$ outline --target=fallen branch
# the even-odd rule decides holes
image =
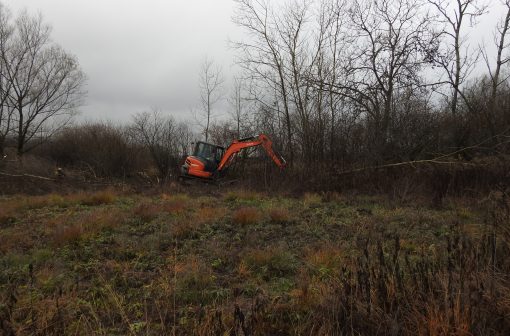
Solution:
[[[340,172],[336,173],[340,175],[358,172],[366,170],[373,170],[377,169],[395,167],[408,165],[412,166],[414,165],[427,163],[432,164],[460,165],[467,166],[485,166],[485,164],[480,164],[464,162],[452,161],[439,161],[435,159],[427,159],[423,160],[419,160],[402,162],[390,164],[381,165],[377,166],[372,166],[360,168]]]
[[[340,172],[336,173],[340,175],[358,172],[366,170],[372,170],[384,168],[395,167],[409,165],[421,164],[425,163],[434,164],[460,165],[465,166],[485,166],[485,164],[479,164],[466,162],[452,161],[441,161],[441,159],[448,158],[470,149],[475,149],[480,148],[480,146],[486,143],[492,139],[500,136],[507,137],[506,134],[510,129],[509,127],[501,133],[486,139],[479,143],[478,144],[461,148],[452,152],[440,155],[432,159],[428,159],[402,162],[397,163],[366,167],[345,171]],[[502,144],[509,143],[507,141],[496,144],[497,147]]]
[[[28,174],[9,174],[4,172],[0,172],[0,175],[11,177],[26,177],[40,179],[50,181],[54,181],[56,180],[51,178],[40,176]]]

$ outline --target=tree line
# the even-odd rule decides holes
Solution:
[[[238,53],[238,64],[242,67],[243,105],[249,116],[235,116],[230,123],[231,133],[235,133],[239,120],[248,133],[254,130],[268,133],[277,139],[291,162],[298,166],[315,168],[322,163],[341,166],[378,164],[428,158],[441,153],[452,152],[481,143],[493,153],[499,153],[508,139],[510,119],[508,68],[509,54],[508,31],[510,20],[510,1],[499,2],[499,8],[505,8],[486,45],[476,45],[469,34],[484,15],[494,8],[479,0],[335,0],[313,1],[294,0],[281,5],[262,0],[236,0],[235,23],[244,30],[248,39],[232,42]],[[473,75],[482,68],[486,70],[483,75]],[[463,150],[464,159],[470,159],[470,154]]]

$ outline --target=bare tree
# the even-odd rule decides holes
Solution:
[[[210,123],[213,116],[213,108],[215,104],[223,98],[222,87],[224,80],[222,76],[222,71],[219,66],[215,65],[213,61],[206,58],[203,63],[201,69],[199,81],[201,105],[202,111],[206,119],[206,123],[204,129],[205,139],[206,143],[208,140]]]
[[[6,138],[11,133],[12,129],[13,108],[7,104],[11,89],[12,84],[5,77],[0,75],[0,161],[3,157]],[[10,22],[10,12],[4,5],[0,3],[0,50],[7,48],[6,44],[10,41],[13,32],[13,28]],[[0,74],[4,72],[5,64],[0,57]]]
[[[494,36],[494,44],[497,50],[497,54],[494,68],[492,65],[486,49],[482,49],[481,52],[488,70],[491,84],[490,91],[490,96],[485,113],[486,121],[490,131],[490,134],[493,138],[496,134],[496,126],[495,113],[498,95],[498,89],[508,78],[502,78],[502,66],[510,61],[510,56],[504,53],[509,46],[510,45],[506,39],[509,32],[510,24],[510,0],[504,0],[502,1],[506,8],[506,12],[504,18],[497,24]]]
[[[288,71],[286,67],[283,48],[278,31],[278,22],[267,0],[233,0],[237,5],[237,9],[233,21],[240,27],[251,37],[251,41],[238,41],[233,43],[234,47],[241,53],[239,65],[255,79],[266,83],[269,88],[277,93],[279,99],[283,105],[283,114],[285,123],[287,148],[289,155],[289,163],[292,165],[294,154],[292,136],[292,125],[291,118],[289,85],[287,81],[287,75]],[[264,104],[264,109],[279,114],[279,102],[274,103]],[[254,99],[260,100],[260,96]]]
[[[144,112],[136,114],[133,118],[133,122],[130,128],[130,133],[135,142],[143,145],[149,152],[161,176],[166,179],[172,169],[177,167],[179,160],[189,149],[190,140],[192,136],[188,127],[183,124],[178,124],[171,116],[163,116],[158,109],[154,108],[149,112]]]
[[[86,77],[81,70],[75,57],[69,54],[56,44],[50,42],[50,27],[44,23],[41,15],[32,17],[25,11],[15,20],[13,35],[1,46],[0,55],[3,66],[2,79],[11,84],[6,104],[14,109],[16,126],[17,144],[17,151],[19,156],[35,147],[69,122],[76,112],[76,108],[80,105],[84,93],[82,89]]]
[[[475,24],[477,18],[484,14],[487,6],[483,4],[481,0],[457,0],[453,1],[441,0],[427,0],[433,7],[439,16],[439,22],[444,25],[443,36],[443,46],[439,52],[435,55],[434,60],[435,64],[441,68],[446,76],[446,83],[452,88],[452,94],[449,106],[453,117],[456,117],[459,103],[459,95],[469,108],[469,101],[467,100],[462,91],[462,86],[472,71],[478,59],[478,54],[472,51],[466,43],[466,39],[463,36],[463,30],[466,20],[469,20],[471,25]]]
[[[249,116],[245,108],[245,104],[246,100],[244,96],[244,87],[242,79],[239,77],[235,77],[232,89],[231,95],[229,98],[229,103],[231,108],[230,115],[235,124],[236,132],[236,137],[240,138],[245,125]]]
[[[335,91],[355,104],[357,110],[363,111],[366,116],[367,126],[370,130],[371,137],[367,140],[375,151],[372,155],[375,160],[383,159],[378,156],[388,152],[385,148],[391,137],[389,133],[392,120],[396,112],[396,98],[400,92],[417,92],[417,88],[422,85],[421,71],[426,64],[430,63],[430,55],[434,53],[437,42],[437,35],[431,27],[429,14],[424,10],[423,1],[417,0],[375,0],[369,2],[355,1],[349,11],[351,35],[355,37],[354,41],[343,61],[343,71],[347,74],[342,77],[342,82],[335,83]]]

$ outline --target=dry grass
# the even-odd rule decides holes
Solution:
[[[323,194],[323,200],[327,202],[333,202],[338,203],[347,201],[346,200],[346,198],[341,194],[337,192],[327,192]]]
[[[164,212],[171,214],[179,214],[185,211],[186,208],[188,204],[187,200],[176,198],[177,199],[172,199],[165,202],[161,205],[161,209],[163,213]]]
[[[139,218],[144,222],[149,222],[155,219],[162,214],[172,214],[176,215],[181,214],[185,211],[188,205],[188,201],[182,198],[175,198],[167,198],[162,202],[153,203],[149,201],[145,201],[134,207],[132,211],[133,215]]]
[[[285,208],[273,208],[269,210],[269,214],[270,218],[273,223],[282,224],[288,223],[291,219],[291,216],[289,210]]]
[[[6,225],[7,225],[14,221],[19,210],[20,206],[14,201],[10,200],[8,201],[4,201],[0,202],[0,227]]]
[[[107,189],[92,193],[88,193],[80,194],[73,196],[71,196],[71,200],[74,197],[78,203],[89,206],[96,206],[106,204],[110,204],[116,201],[117,197],[117,193],[112,189]]]
[[[89,237],[105,229],[114,229],[123,223],[127,218],[126,214],[121,209],[103,209],[105,208],[93,210],[86,214],[81,214],[78,216],[72,213],[67,213],[47,223],[48,228],[52,231],[53,242],[55,246],[60,247],[66,244],[74,242],[86,237]]]
[[[323,279],[334,275],[335,271],[339,269],[341,265],[344,265],[343,260],[344,253],[340,248],[328,244],[328,245],[317,248],[305,248],[305,254],[304,259],[308,267],[310,268],[312,275],[316,275]]]
[[[96,206],[110,204],[116,201],[117,197],[117,193],[112,189],[106,189],[98,192],[83,192],[66,195],[51,194],[40,196],[34,196],[18,197],[0,201],[0,225],[6,224],[14,219],[26,210],[32,210],[55,207],[65,208],[80,204],[90,206]]]
[[[27,250],[33,247],[35,243],[34,238],[30,233],[25,230],[10,230],[8,231],[4,231],[0,232],[0,254],[7,253],[10,251],[19,250]]]
[[[84,228],[81,223],[74,223],[76,224],[61,226],[57,227],[53,235],[53,243],[55,247],[61,247],[67,244],[75,242],[80,240],[84,232]]]
[[[264,195],[258,192],[242,189],[244,190],[236,190],[228,192],[224,197],[225,200],[228,201],[244,200],[245,201],[253,201],[263,199]]]
[[[198,209],[193,215],[188,218],[184,218],[176,220],[172,225],[170,231],[172,235],[178,239],[183,239],[188,237],[192,234],[199,228],[204,225],[213,223],[219,220],[225,216],[226,210],[222,208],[204,207]],[[184,208],[179,208],[179,212],[181,212],[186,208],[182,207]]]
[[[243,256],[242,261],[248,268],[250,272],[257,273],[265,279],[269,279],[273,277],[283,277],[291,275],[297,270],[297,265],[295,257],[289,252],[288,248],[281,246],[272,246],[264,249],[256,249],[248,250]]]
[[[142,221],[145,222],[149,222],[157,218],[162,211],[161,207],[155,204],[153,204],[148,202],[144,202],[133,208],[132,212],[134,216],[138,218]]]
[[[0,323],[0,334],[31,334],[66,335],[70,334],[239,335],[391,335],[509,335],[510,286],[505,275],[509,272],[508,204],[486,208],[490,215],[486,219],[472,208],[439,211],[374,204],[373,215],[358,215],[358,208],[370,202],[347,203],[340,208],[327,203],[337,196],[311,194],[300,199],[266,199],[259,202],[227,203],[224,198],[190,199],[180,195],[136,196],[108,206],[79,206],[82,195],[50,195],[37,198],[38,209],[30,208],[22,197],[0,201],[0,213],[8,224],[0,228],[0,300],[5,324]],[[128,219],[133,215],[148,220],[157,219],[147,226]],[[243,225],[265,223],[270,219],[274,223],[292,220],[292,225]],[[480,225],[480,230],[473,230],[470,223]],[[304,203],[318,207],[312,211]],[[269,209],[267,217],[262,209]]]
[[[258,209],[257,209],[253,207],[242,207],[234,212],[232,219],[235,224],[244,225],[252,225],[258,223],[261,219],[261,214]]]
[[[319,194],[313,193],[305,193],[303,196],[303,202],[305,206],[310,207],[316,207],[320,206],[322,202],[322,198]]]
[[[224,217],[226,213],[226,209],[225,208],[213,207],[203,207],[198,209],[194,216],[194,221],[195,221],[200,224],[204,224],[216,222],[217,221]]]

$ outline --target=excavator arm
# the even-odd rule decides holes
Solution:
[[[266,151],[270,158],[275,162],[278,167],[283,168],[285,167],[286,163],[285,159],[276,151],[272,148],[272,142],[265,134],[260,134],[260,135],[253,137],[243,139],[235,140],[232,143],[226,150],[224,155],[221,160],[218,166],[217,170],[220,171],[229,166],[232,161],[237,154],[243,149],[257,146],[261,145]]]

